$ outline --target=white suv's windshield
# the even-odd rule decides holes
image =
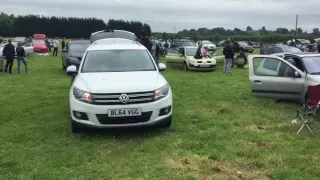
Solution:
[[[88,51],[86,55],[82,69],[82,73],[95,72],[119,72],[142,71],[156,71],[156,68],[151,58],[146,50],[99,50],[95,51]]]
[[[303,61],[308,72],[308,73],[316,75],[320,75],[320,56],[314,56],[312,57],[305,57],[304,56]]]

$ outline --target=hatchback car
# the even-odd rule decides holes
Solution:
[[[308,86],[319,85],[320,83],[320,54],[316,53],[298,53],[294,54],[286,53],[282,58],[275,55],[250,55],[248,59],[249,59],[249,78],[251,86],[252,95],[257,97],[270,98],[274,99],[283,100],[297,101],[303,103],[308,97],[308,91],[307,93]],[[292,59],[295,63],[295,65],[293,65],[286,60]]]
[[[166,57],[167,63],[173,66],[182,68],[183,67],[185,71],[193,70],[196,71],[212,71],[216,69],[216,62],[215,58],[209,55],[206,57],[201,58],[203,59],[195,59],[194,57],[198,48],[197,46],[186,46],[178,48],[178,50],[173,49],[169,49],[168,48]]]
[[[86,50],[91,44],[89,40],[71,40],[62,51],[63,51],[62,56],[62,68],[65,70],[68,66],[73,65],[75,65],[78,69],[80,64],[80,63],[84,54]]]
[[[76,75],[69,94],[71,122],[73,132],[77,133],[82,131],[84,126],[100,128],[113,128],[130,127],[158,125],[161,127],[170,127],[172,119],[172,91],[169,84],[159,71],[165,71],[166,67],[163,63],[157,65],[148,50],[138,42],[129,38],[115,38],[120,36],[109,34],[115,32],[114,31],[93,33],[90,38],[92,44],[86,49],[82,62],[81,60],[79,71],[73,64],[66,69],[69,75]],[[130,36],[135,36],[132,32],[127,32]]]
[[[32,47],[33,45],[33,49],[35,53],[46,53],[48,52],[48,48],[44,40],[33,40]]]

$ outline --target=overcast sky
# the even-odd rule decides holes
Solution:
[[[136,20],[149,24],[154,32],[164,31],[169,32],[173,32],[176,25],[176,32],[185,29],[205,27],[209,28],[222,27],[232,29],[236,27],[244,30],[249,24],[254,29],[260,29],[263,25],[268,29],[274,29],[278,27],[284,27],[290,29],[294,29],[295,25],[295,16],[299,13],[299,21],[298,26],[310,32],[315,27],[320,27],[319,20],[320,10],[320,0],[0,0],[0,11],[16,15],[21,14],[38,14],[52,16],[95,17],[104,19],[106,22],[111,18],[115,19]]]

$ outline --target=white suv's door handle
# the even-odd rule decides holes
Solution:
[[[254,83],[259,83],[259,84],[263,82],[259,80],[255,80]]]

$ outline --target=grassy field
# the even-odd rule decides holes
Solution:
[[[247,69],[233,69],[231,74],[222,74],[222,65],[219,65],[217,71],[211,73],[187,72],[169,67],[164,74],[172,87],[174,95],[174,105],[173,124],[172,128],[167,130],[153,129],[140,131],[120,132],[97,131],[74,135],[70,130],[68,95],[70,84],[70,80],[61,69],[61,57],[50,57],[34,56],[28,58],[30,71],[29,76],[23,73],[17,76],[15,64],[13,75],[0,74],[0,180],[14,180],[18,179],[31,180],[89,180],[122,179],[126,180],[139,179],[191,180],[196,179],[207,180],[212,179],[216,180],[243,179],[316,180],[320,179],[319,131],[313,136],[304,131],[297,136],[296,133],[300,126],[291,122],[295,115],[295,110],[299,105],[291,103],[277,103],[273,100],[257,99],[251,96]]]

